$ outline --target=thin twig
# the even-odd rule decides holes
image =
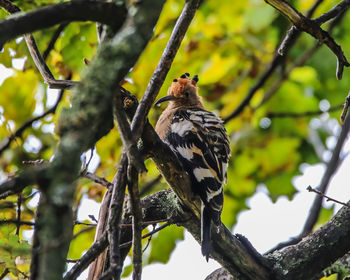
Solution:
[[[335,6],[329,11],[323,14],[317,18],[313,20],[315,22],[320,25],[328,21],[333,18],[335,18],[345,11],[345,10],[349,8],[350,4],[350,2],[349,0],[345,0]]]
[[[336,73],[337,79],[341,80],[344,66],[349,67],[350,64],[344,54],[342,49],[329,34],[321,28],[317,22],[311,20],[304,16],[298,11],[294,8],[288,3],[283,0],[264,0],[269,4],[276,9],[283,15],[292,23],[299,29],[308,33],[315,38],[320,42],[328,46],[329,49],[336,55],[338,64]]]
[[[0,145],[0,155],[6,150],[15,139],[22,136],[23,132],[35,122],[41,119],[50,114],[54,114],[59,104],[62,99],[64,92],[63,88],[60,92],[58,97],[54,106],[43,113],[42,114],[27,121],[23,124],[12,134],[5,140],[1,141],[4,143]]]
[[[58,28],[57,28],[52,36],[50,41],[47,47],[43,53],[43,58],[45,62],[47,58],[52,49],[53,49],[56,42],[60,35],[66,27],[69,24],[67,23],[63,23],[61,24],[60,24]]]
[[[19,235],[21,223],[21,213],[22,197],[22,193],[19,193],[17,196],[17,218],[16,233],[14,234]]]
[[[159,220],[149,221],[141,222],[141,225],[145,226],[146,224],[146,226],[149,225],[154,225],[158,223],[166,222],[169,220],[167,219],[161,219],[163,220]],[[121,227],[132,227],[133,224],[120,224]]]
[[[336,145],[332,153],[332,156],[330,160],[327,164],[326,171],[322,178],[320,186],[319,185],[318,190],[324,193],[326,192],[329,182],[337,168],[338,168],[339,156],[345,140],[347,137],[350,127],[350,113],[346,118],[340,134],[337,141]],[[319,214],[319,210],[321,209],[322,205],[322,197],[316,197],[312,206],[310,210],[310,214],[311,214],[308,218],[304,226],[303,233],[307,233],[311,232],[313,226],[316,222],[318,218]],[[311,213],[315,213],[314,215]]]
[[[78,84],[78,82],[67,80],[56,80],[46,64],[45,61],[41,55],[34,38],[31,34],[25,34],[24,37],[29,51],[34,62],[45,81],[49,86],[50,88],[57,89],[61,89],[70,88]],[[16,13],[22,11],[15,4],[8,0],[0,0],[0,6],[2,7],[11,14]]]
[[[347,116],[350,105],[350,90],[345,100],[345,102],[343,106],[343,108],[340,119],[342,124],[343,123],[344,123],[346,116]]]
[[[307,189],[309,192],[313,192],[327,199],[327,201],[332,201],[339,204],[347,207],[350,208],[350,204],[345,203],[338,200],[332,198],[326,195],[322,192],[318,190],[313,188],[310,186],[308,186]]]
[[[172,224],[170,221],[169,221],[164,224],[160,226],[152,231],[142,236],[142,239],[150,237],[154,234],[158,232],[163,229]],[[132,245],[132,241],[127,242],[120,245],[120,248],[125,248],[131,245]]]
[[[82,234],[90,231],[94,229],[95,229],[96,226],[94,224],[93,226],[89,226],[82,229],[80,231],[73,235],[72,240],[73,240]]]
[[[78,221],[74,221],[74,225],[83,225],[96,227],[98,225],[94,224],[88,223]]]
[[[98,220],[94,217],[96,216],[90,214],[90,215],[87,216],[93,221],[97,223],[95,224],[98,224]]]
[[[81,259],[66,259],[66,262],[69,263],[76,263]]]
[[[39,71],[44,79],[44,82],[49,85],[50,88],[55,89],[66,89],[71,88],[79,83],[79,82],[72,81],[68,80],[56,80],[48,67],[45,62],[39,51],[36,43],[34,37],[30,34],[25,34],[24,37],[29,51],[33,60]]]
[[[92,173],[88,172],[83,172],[82,171],[81,176],[91,180],[95,182],[96,183],[100,184],[105,187],[108,188],[109,188],[114,185],[113,184],[104,178]]]
[[[31,226],[35,226],[35,223],[28,221],[21,221],[23,220],[18,221],[17,219],[9,219],[5,220],[0,220],[0,225],[7,224],[13,224],[22,225]]]
[[[287,80],[291,73],[294,69],[303,65],[311,58],[320,47],[321,43],[317,42],[308,50],[303,54],[289,67],[287,71],[283,72],[282,74],[276,82],[272,85],[270,87],[265,93],[263,98],[260,102],[254,109],[255,110],[261,106],[269,100],[277,91],[281,86],[285,80]],[[341,13],[337,15],[337,17],[333,20],[329,26],[328,31],[330,33],[331,33],[333,29],[343,18],[345,14],[346,10]],[[278,52],[282,52],[285,51],[280,49],[283,47],[283,43],[282,43]],[[292,28],[296,29],[293,25]]]
[[[325,111],[319,110],[312,111],[298,112],[271,112],[267,114],[267,117],[270,118],[302,118],[315,116],[320,115],[326,113],[338,111],[344,107],[344,105],[342,104],[338,104],[340,105],[333,106],[329,108],[329,109]]]
[[[285,57],[286,57],[289,51],[299,37],[301,32],[292,26],[287,32],[279,47],[278,47],[274,57],[270,63],[266,68],[266,69],[261,75],[257,81],[249,90],[247,95],[233,112],[224,119],[225,123],[235,118],[243,112],[244,108],[248,106],[251,100],[259,89],[263,87],[266,82],[272,75],[274,73],[278,66],[282,65],[285,61]],[[316,1],[307,13],[307,17],[311,17],[313,13],[322,1]]]
[[[10,270],[6,267],[0,276],[0,280],[4,279],[7,275],[9,272],[10,274]]]
[[[152,238],[153,235],[149,236],[149,237],[145,246],[142,251],[142,254],[146,251],[149,246],[151,242]],[[155,231],[156,226],[154,223],[153,228],[152,232],[154,229]]]

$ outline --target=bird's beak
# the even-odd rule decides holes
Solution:
[[[177,98],[173,95],[168,95],[164,97],[159,99],[154,105],[155,106],[159,105],[161,103],[167,101],[174,100]]]

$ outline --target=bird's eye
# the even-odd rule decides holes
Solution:
[[[184,95],[187,99],[189,96],[189,92],[186,91],[184,94]]]

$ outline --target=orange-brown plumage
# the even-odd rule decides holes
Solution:
[[[162,98],[155,104],[165,101],[169,101],[167,108],[163,111],[156,125],[155,129],[161,139],[164,139],[170,129],[170,125],[174,114],[177,110],[181,109],[185,109],[191,107],[196,107],[204,109],[203,102],[202,104],[201,98],[198,94],[197,79],[190,79],[187,75],[183,74],[179,79],[174,79],[171,85],[168,90],[166,98]]]
[[[156,130],[161,139],[172,149],[182,164],[184,168],[190,177],[193,192],[199,195],[202,201],[201,230],[201,237],[202,253],[208,261],[210,251],[210,226],[212,220],[217,227],[221,222],[220,217],[223,205],[223,193],[222,186],[225,181],[229,155],[230,153],[229,140],[222,120],[213,113],[205,110],[201,98],[198,94],[198,89],[197,85],[198,79],[197,75],[190,79],[188,73],[184,73],[179,79],[174,79],[172,84],[168,90],[167,96],[160,99],[156,104],[166,101],[169,101],[168,105],[161,115],[156,125]]]

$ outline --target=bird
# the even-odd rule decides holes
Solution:
[[[223,185],[226,184],[227,176],[228,161],[230,156],[230,145],[229,138],[222,119],[212,112],[205,110],[201,96],[199,96],[197,83],[199,79],[197,74],[191,79],[189,73],[185,73],[178,78],[174,79],[165,97],[159,99],[154,106],[158,106],[163,102],[168,101],[167,107],[161,114],[156,124],[155,129],[161,140],[169,146],[181,163],[184,169],[188,174],[190,179],[192,192],[200,197],[201,201],[201,251],[207,262],[208,261],[211,248],[211,220],[218,230],[221,223],[221,214],[223,207]]]

